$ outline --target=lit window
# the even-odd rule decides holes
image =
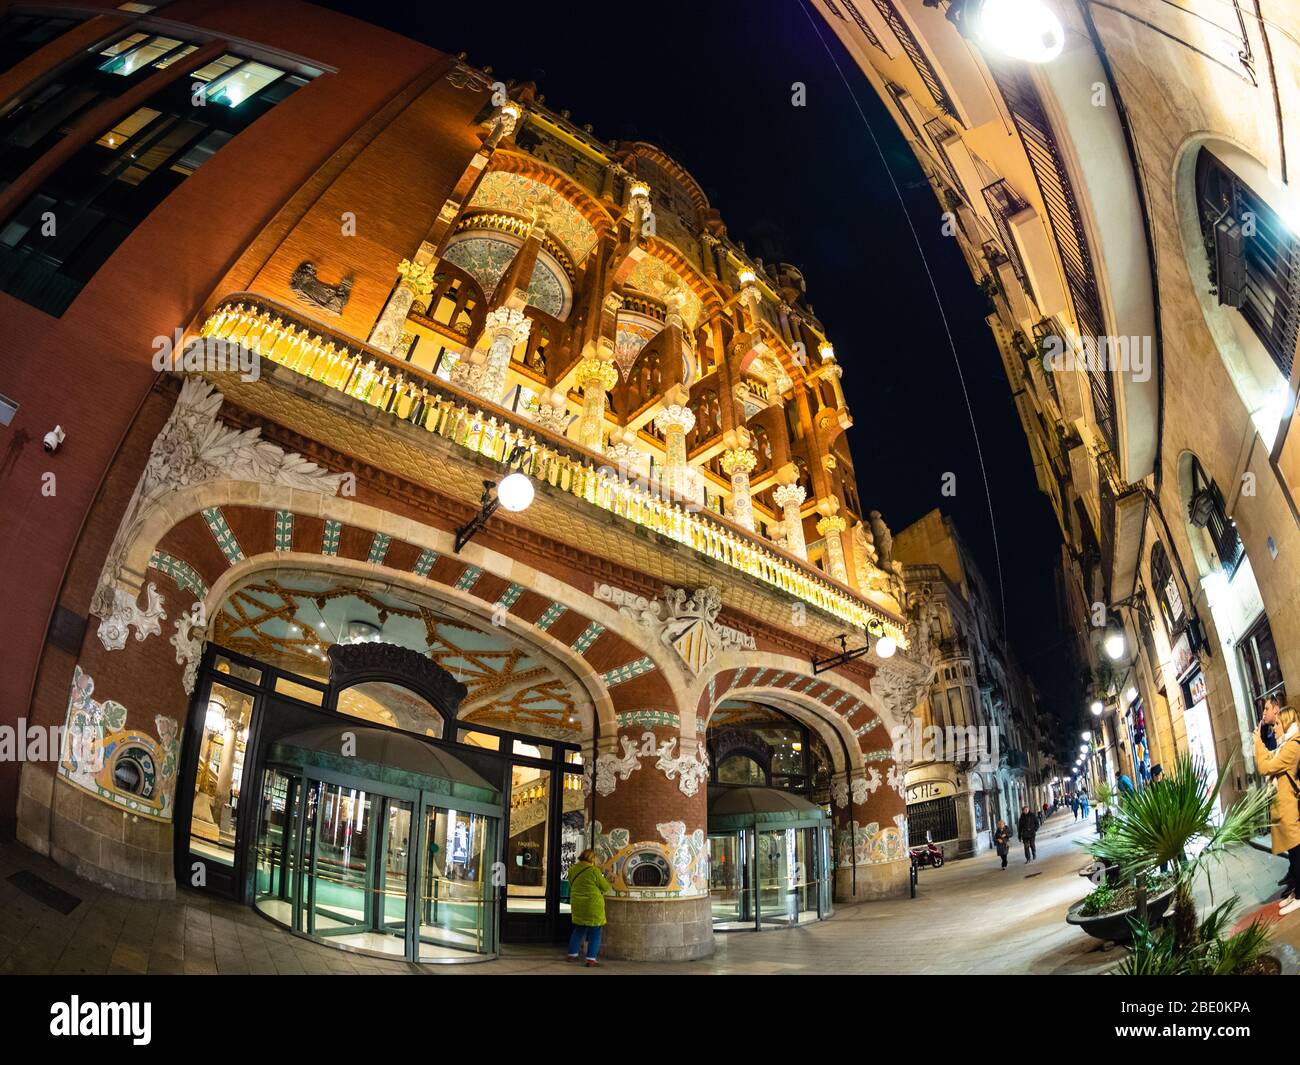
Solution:
[[[222,104],[234,108],[282,76],[284,72],[276,68],[251,60],[211,85],[207,91],[208,98],[213,102]]]
[[[99,67],[103,71],[125,77],[181,48],[183,42],[173,38],[156,36],[145,39],[143,35],[134,35],[145,42],[128,49],[102,53],[113,56]],[[117,48],[116,44],[110,48]]]
[[[159,117],[160,112],[143,106],[125,118],[97,140],[96,144],[116,150],[120,149],[123,144],[138,133],[153,120]]]

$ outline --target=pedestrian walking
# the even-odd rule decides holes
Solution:
[[[573,930],[569,940],[568,957],[573,960],[579,959],[583,940],[586,940],[587,951],[585,965],[595,967],[606,921],[604,895],[613,890],[595,862],[595,850],[587,849],[582,852],[566,874],[570,887],[570,899]]]
[[[1079,818],[1080,806],[1080,802],[1078,796],[1074,796],[1071,801],[1070,805],[1073,813],[1074,820],[1077,822]]]
[[[1028,805],[1024,803],[1017,828],[1018,837],[1024,846],[1026,863],[1036,859],[1036,835],[1038,827],[1037,818]]]
[[[1008,865],[1009,844],[1011,837],[1011,831],[1004,819],[999,819],[994,838],[996,851],[1001,860],[1001,868],[1006,869]]]
[[[1300,733],[1296,732],[1294,711],[1282,709],[1277,699],[1271,697],[1265,701],[1260,726],[1255,735],[1255,759],[1258,770],[1274,779],[1274,790],[1271,810],[1273,854],[1286,854],[1289,862],[1282,903],[1278,914],[1285,915],[1300,907],[1300,785],[1297,781],[1297,773],[1300,768]],[[1277,738],[1277,750],[1269,751],[1262,734],[1269,727]]]

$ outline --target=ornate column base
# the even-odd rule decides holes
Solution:
[[[684,961],[711,956],[715,950],[710,899],[706,896],[682,899],[642,899],[606,896],[607,923],[601,953],[615,959],[642,961]]]
[[[840,865],[835,871],[834,902],[855,902],[907,897],[910,893],[910,856],[898,860],[854,865]]]

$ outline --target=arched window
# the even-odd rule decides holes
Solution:
[[[1168,556],[1163,544],[1158,541],[1154,544],[1151,554],[1150,567],[1151,581],[1164,623],[1166,631],[1171,641],[1181,632],[1185,624],[1186,616],[1180,593],[1174,577]]]
[[[1286,380],[1290,375],[1300,323],[1300,296],[1297,292],[1296,273],[1300,266],[1300,242],[1268,203],[1209,150],[1201,147],[1196,160],[1196,187],[1198,215],[1209,262],[1211,283],[1216,287],[1218,304],[1237,308]]]

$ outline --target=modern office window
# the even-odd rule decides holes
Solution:
[[[1219,304],[1237,307],[1286,380],[1290,375],[1300,328],[1300,242],[1282,218],[1249,186],[1223,164],[1212,152],[1201,148],[1197,160],[1196,187],[1199,216]]]
[[[81,18],[70,16],[56,16],[15,12],[0,16],[0,74],[7,71],[64,33],[79,22]]]
[[[0,120],[0,190],[8,185],[66,135],[77,120],[103,101],[115,98],[153,72],[167,67],[195,50],[198,45],[175,38],[145,33],[133,33],[119,38],[61,72],[52,80],[40,86]]]
[[[12,217],[0,224],[0,289],[56,316],[61,315],[108,257],[165,197],[235,135],[307,81],[302,76],[235,56],[224,56],[195,74],[163,88],[138,109],[123,117],[54,172]],[[195,81],[208,83],[202,94],[194,90]]]

